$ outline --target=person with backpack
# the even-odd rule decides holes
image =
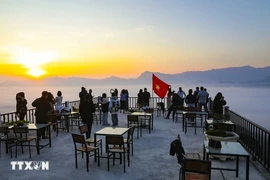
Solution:
[[[120,106],[120,102],[114,92],[112,94],[111,100],[110,98],[109,110],[111,114],[111,117],[113,126],[118,126],[118,110]]]

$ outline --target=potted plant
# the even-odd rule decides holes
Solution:
[[[206,127],[206,131],[205,132],[206,138],[210,138],[216,140],[224,141],[237,142],[239,138],[238,134],[237,134],[234,132],[228,130],[229,128],[230,127],[226,124],[219,123],[219,122],[214,120],[213,123],[212,127],[210,127],[207,123]]]
[[[5,126],[23,126],[25,124],[29,123],[29,121],[23,120],[18,120],[20,121],[9,122],[5,123]]]
[[[205,135],[207,140],[210,141],[215,140],[213,141],[232,142],[237,142],[239,138],[239,135],[234,132],[230,131],[228,131],[229,126],[227,124],[223,124],[213,121],[214,122],[212,127],[207,124],[206,123],[206,128]],[[234,157],[226,156],[216,156],[218,155],[213,156],[213,155],[209,157],[211,158],[212,157],[216,157],[220,159],[221,160],[225,160],[228,158],[232,158]]]
[[[238,134],[237,134],[234,132],[230,131],[220,130],[213,129],[211,130],[207,130],[205,133],[205,135],[208,140],[210,139],[222,141],[237,142],[239,138]]]
[[[223,120],[223,115],[221,114],[214,113],[213,115],[212,113],[212,118],[215,120]]]

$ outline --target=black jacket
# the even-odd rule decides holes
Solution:
[[[149,107],[149,100],[151,96],[149,92],[148,91],[144,91],[146,92],[143,92],[142,97],[142,103],[146,103],[143,105],[148,105]]]
[[[80,115],[84,124],[88,122],[88,123],[92,123],[93,121],[93,114],[95,111],[95,107],[92,101],[86,101],[81,103],[80,102],[79,109]]]
[[[172,103],[174,106],[181,105],[181,99],[178,94],[174,93],[172,97]]]
[[[101,105],[102,111],[103,112],[109,112],[109,102],[108,102],[106,103],[105,103]]]
[[[81,103],[85,101],[85,96],[87,95],[87,91],[83,90],[85,91],[81,91],[79,94],[80,102]]]
[[[225,100],[214,100],[213,107],[213,112],[219,114],[223,114],[223,106],[227,104]]]
[[[26,113],[27,109],[27,105],[26,107],[27,103],[27,101],[25,98],[22,102],[22,100],[18,100],[16,106],[16,113]]]
[[[185,153],[184,149],[181,142],[177,139],[173,141],[172,141],[170,145],[170,155],[173,156],[176,154],[177,155],[178,163],[181,164],[182,164],[183,160],[183,156]]]
[[[185,101],[187,104],[191,104],[196,103],[196,96],[192,94],[188,94],[186,97]]]
[[[137,102],[138,104],[142,104],[143,102],[143,93],[138,93],[137,95],[138,99],[137,97]]]
[[[36,107],[36,110],[35,115],[41,117],[45,117],[43,118],[47,117],[47,113],[51,110],[51,106],[48,100],[44,98],[40,97],[42,98],[39,98],[33,101],[32,104],[33,107]]]

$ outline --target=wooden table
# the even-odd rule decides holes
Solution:
[[[152,113],[140,112],[134,112],[130,114],[133,116],[141,116],[150,117],[148,118],[144,119],[149,121],[148,122],[149,126],[148,127],[149,133],[151,133],[151,128],[153,131],[153,114]],[[140,127],[142,125],[141,122],[143,121],[139,121],[140,125],[139,123]]]
[[[98,135],[101,136],[123,136],[127,131],[128,133],[129,128],[112,127],[111,127],[106,127],[94,133],[94,146],[97,147],[96,140]],[[104,157],[100,157],[103,158],[108,158],[106,157],[102,156]]]
[[[60,113],[48,114],[48,116],[56,116],[57,118],[63,116],[65,117],[66,121],[66,123],[65,123],[67,131],[69,132],[70,120],[71,117],[74,116],[79,116],[79,112],[62,112]]]
[[[35,124],[29,123],[31,124],[26,124],[23,126],[21,127],[28,127],[28,130],[31,130],[36,131],[36,137],[37,135],[36,141],[37,139],[36,143],[37,142],[36,146],[37,150],[37,154],[40,154],[40,149],[41,149],[49,145],[50,148],[51,146],[51,135],[50,124]],[[39,133],[42,129],[46,130],[44,129],[48,128],[49,136],[48,141],[50,141],[46,144],[40,145],[40,142],[39,137],[40,133]],[[11,126],[9,128],[11,129],[15,126]]]
[[[201,118],[201,126],[199,127],[203,127],[202,123],[203,119],[204,116],[206,120],[208,113],[204,111],[177,111],[177,113],[181,113],[182,115],[182,131],[184,131],[184,123],[186,114],[190,113],[194,113],[197,115],[195,116],[200,116]]]

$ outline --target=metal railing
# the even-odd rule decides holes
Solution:
[[[16,115],[16,112],[9,112],[11,113],[7,113],[1,114],[0,119],[1,119],[3,124],[4,124],[8,122],[12,122],[19,121],[19,119]],[[35,123],[35,113],[36,109],[34,108],[30,108],[32,109],[28,109],[24,120],[29,121],[31,123]],[[71,107],[77,107],[79,105],[79,101],[71,101],[70,104]],[[66,103],[63,103],[63,107],[65,104]]]
[[[242,116],[233,111],[230,110],[230,120],[236,125],[236,129],[235,131],[239,136],[239,141],[246,149],[252,156],[254,160],[256,160],[270,172],[270,131],[253,122]]]
[[[20,119],[16,116],[16,112],[9,112],[11,113],[7,113],[1,114],[1,119],[3,123],[10,122],[18,121]],[[149,101],[149,104],[151,108],[157,108],[157,104],[158,102],[162,102],[165,104],[165,108],[167,108],[167,100],[156,97],[151,97]],[[31,123],[35,123],[35,108],[32,108],[27,110],[27,114],[26,115],[25,120],[31,122]],[[136,108],[137,106],[137,97],[129,97],[128,103],[128,107],[131,108]],[[78,100],[74,101],[70,101],[70,107],[80,108],[79,107],[80,101]],[[98,98],[96,97],[92,99],[94,103],[98,103]],[[63,106],[65,106],[65,103],[63,103]]]

